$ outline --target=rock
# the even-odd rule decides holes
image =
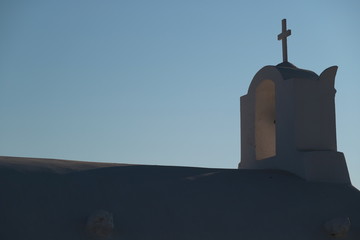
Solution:
[[[102,210],[98,210],[88,217],[87,224],[87,229],[90,235],[97,239],[106,240],[104,239],[109,239],[114,229],[113,215],[110,213],[106,211]]]
[[[330,220],[324,223],[324,227],[327,233],[331,236],[337,238],[345,237],[348,232],[349,232],[351,224],[350,221],[349,217],[339,217]]]

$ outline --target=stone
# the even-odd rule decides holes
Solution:
[[[109,239],[113,233],[114,227],[113,214],[103,210],[98,210],[88,217],[87,224],[87,229],[90,235],[94,237],[96,239],[102,240]]]
[[[349,217],[339,217],[330,220],[324,223],[324,227],[327,233],[331,236],[335,238],[340,238],[345,237],[348,232],[349,232],[351,224]]]

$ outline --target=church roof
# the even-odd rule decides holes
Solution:
[[[89,218],[95,211],[102,210],[110,213],[113,219],[113,239],[158,239],[187,240],[244,239],[250,240],[269,239],[293,239],[324,240],[330,238],[324,227],[324,222],[335,217],[350,217],[351,228],[346,239],[359,239],[360,219],[360,192],[349,184],[337,184],[308,182],[290,173],[276,170],[249,170],[156,166],[109,164],[59,160],[0,157],[1,228],[0,239],[22,240],[69,239],[94,239],[87,236],[87,223]]]
[[[284,79],[284,80],[294,78],[301,78],[314,79],[312,80],[318,79],[319,76],[314,72],[313,71],[297,68],[296,66],[289,62],[283,62],[275,66],[277,69],[281,74]]]

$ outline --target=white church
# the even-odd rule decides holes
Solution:
[[[327,240],[333,239],[360,240],[360,191],[351,185],[344,154],[337,151],[335,113],[335,91],[334,84],[337,66],[329,67],[319,75],[311,71],[298,68],[289,62],[287,56],[287,38],[292,32],[286,28],[285,18],[282,22],[282,33],[278,35],[283,47],[283,62],[273,66],[265,66],[256,73],[250,84],[247,94],[240,98],[241,126],[241,160],[237,169],[221,169],[136,165],[11,157],[0,157],[0,240],[85,240],[89,239],[138,240]]]

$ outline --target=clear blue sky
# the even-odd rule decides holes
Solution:
[[[326,68],[335,65],[339,66],[336,82],[336,96],[338,149],[345,153],[353,184],[360,188],[359,126],[360,120],[360,29],[360,3],[356,1],[202,1],[198,0],[166,1],[95,1],[53,0],[31,1],[1,0],[0,8],[0,155],[148,164],[236,168],[240,158],[239,97],[245,94],[253,75],[264,65],[275,65],[281,62],[281,42],[277,41],[277,35],[281,29],[281,18],[287,18],[292,34],[288,39],[289,61],[299,67],[312,70],[319,74]]]

